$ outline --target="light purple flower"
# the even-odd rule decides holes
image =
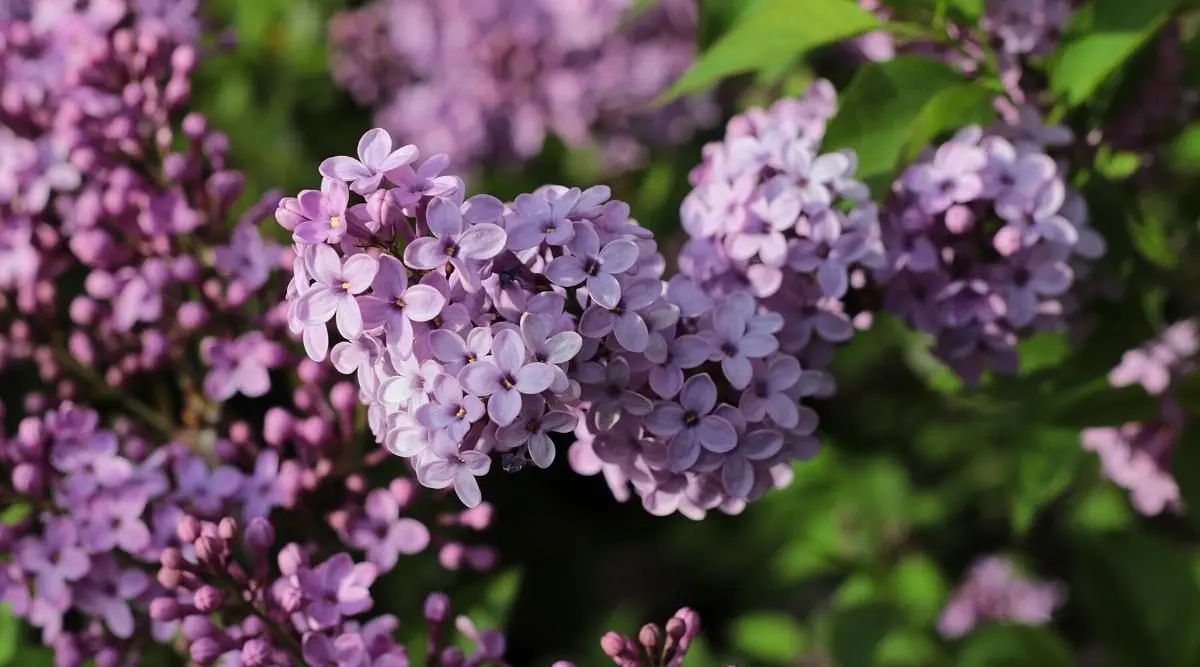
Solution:
[[[469,290],[476,290],[476,273],[466,262],[471,260],[480,261],[493,258],[503,250],[506,242],[506,236],[503,228],[491,223],[483,223],[465,226],[462,212],[459,206],[448,200],[436,198],[429,203],[426,214],[426,220],[433,237],[422,237],[414,240],[405,248],[404,261],[411,268],[422,270],[437,270],[449,262],[458,277]]]
[[[551,335],[553,319],[546,315],[527,312],[521,316],[520,327],[522,338],[534,361],[551,365],[555,373],[556,379],[552,387],[559,388],[564,387],[567,380],[566,374],[561,365],[570,361],[579,353],[583,343],[582,337],[574,331],[561,331]]]
[[[790,251],[789,265],[798,271],[809,272],[816,271],[818,282],[825,296],[832,298],[842,298],[849,289],[849,270],[851,265],[864,259],[870,252],[867,235],[863,231],[844,230],[836,212],[827,209],[810,217],[811,225],[809,238],[798,239]]]
[[[680,392],[679,403],[661,400],[644,420],[645,426],[652,434],[670,439],[667,451],[669,466],[673,471],[682,472],[695,465],[704,449],[715,453],[724,453],[733,449],[737,442],[737,435],[732,425],[723,418],[710,414],[717,403],[717,389],[708,373],[690,377]]]
[[[549,432],[568,433],[575,429],[577,422],[576,417],[568,412],[560,410],[545,411],[545,401],[538,396],[526,400],[520,414],[514,423],[500,428],[497,432],[498,439],[509,448],[525,445],[531,461],[540,468],[548,468],[555,458],[555,448]]]
[[[707,339],[713,350],[710,360],[721,362],[722,371],[734,389],[744,389],[752,381],[752,368],[749,360],[767,357],[778,349],[778,343],[774,336],[768,333],[749,329],[751,319],[744,310],[734,303],[726,302],[715,309],[712,316],[712,329],[706,329],[699,334]]]
[[[987,163],[987,156],[979,147],[964,141],[953,140],[941,145],[937,150],[932,161],[916,164],[907,171],[904,177],[905,185],[916,195],[923,210],[930,214],[942,213],[956,203],[967,203],[979,197],[984,192],[984,183],[981,174]]]
[[[574,235],[573,223],[568,217],[581,196],[577,189],[571,189],[569,193],[550,201],[544,197],[530,194],[520,194],[514,202],[514,209],[506,221],[505,225],[508,233],[507,245],[510,250],[521,251],[536,247],[544,243],[551,246],[562,246],[568,243]]]
[[[378,569],[371,563],[354,563],[348,554],[340,553],[314,568],[300,570],[298,574],[301,589],[307,600],[303,613],[305,622],[312,630],[325,630],[336,626],[343,617],[356,615],[371,609],[372,603],[369,588],[377,576]]]
[[[260,332],[249,332],[233,341],[206,338],[201,343],[201,353],[204,361],[210,365],[210,369],[204,380],[205,393],[214,400],[224,402],[237,393],[250,397],[262,397],[270,388],[269,368],[274,365],[279,355],[276,344],[269,340]]]
[[[444,372],[456,377],[463,368],[488,356],[492,348],[492,331],[490,327],[475,327],[468,332],[465,339],[457,333],[443,329],[431,331],[429,337],[429,344],[433,357],[444,364]]]
[[[633,267],[639,256],[638,247],[631,241],[623,239],[613,240],[601,247],[598,233],[589,225],[576,225],[574,236],[567,245],[570,254],[555,258],[546,269],[546,275],[555,284],[564,287],[573,287],[585,282],[589,297],[603,308],[613,309],[621,298],[621,285],[615,277]]]
[[[526,349],[519,332],[509,329],[505,329],[494,335],[491,358],[465,367],[459,374],[458,379],[467,390],[479,397],[488,396],[487,411],[489,416],[498,426],[506,426],[516,418],[521,408],[523,394],[538,394],[550,387],[554,380],[554,372],[548,364],[540,362],[526,363]]]
[[[375,128],[368,131],[360,138],[357,149],[358,159],[347,156],[336,156],[324,160],[319,167],[320,173],[327,177],[350,183],[350,189],[359,194],[368,195],[378,189],[384,173],[393,171],[410,164],[418,158],[418,149],[413,145],[406,145],[394,150],[391,136],[387,131],[380,128]]]
[[[672,333],[670,336],[658,335],[653,337],[645,352],[646,358],[656,365],[651,369],[648,379],[651,387],[662,399],[672,399],[681,389],[684,382],[684,371],[697,367],[707,361],[714,351],[708,340],[696,334],[686,334],[677,338]]]
[[[335,317],[338,330],[347,339],[355,337],[362,331],[363,319],[356,296],[370,287],[380,266],[377,259],[365,254],[352,255],[340,261],[333,247],[322,245],[315,248],[311,269],[314,283],[301,297],[297,307],[298,316],[307,324],[317,324],[326,322]]]
[[[324,667],[362,667],[368,663],[369,657],[363,637],[356,633],[341,634],[332,639],[327,635],[319,632],[309,632],[304,635],[302,645],[302,655],[308,665]]]
[[[453,376],[443,375],[434,380],[434,401],[421,406],[417,411],[417,419],[424,426],[432,430],[443,430],[454,442],[461,442],[473,423],[481,418],[486,411],[481,400],[469,394],[465,395],[458,381]]]
[[[326,243],[335,244],[341,241],[347,231],[346,212],[349,195],[346,184],[337,180],[327,178],[323,179],[321,191],[305,190],[297,196],[301,219],[293,230],[294,238],[305,243],[320,244]]]
[[[799,361],[788,355],[772,355],[766,363],[758,366],[754,379],[742,395],[739,406],[747,421],[758,422],[769,416],[774,423],[785,429],[794,429],[800,422],[799,406],[796,401],[788,392],[800,382],[803,374]]]
[[[491,459],[483,453],[472,450],[459,451],[458,444],[438,432],[434,438],[426,458],[417,468],[418,478],[423,485],[432,488],[445,488],[453,486],[458,497],[468,507],[476,507],[483,500],[476,478],[487,474],[491,466]]]
[[[457,177],[440,175],[450,163],[449,156],[441,154],[431,156],[415,169],[408,165],[401,166],[385,173],[386,178],[398,187],[391,192],[400,206],[408,206],[416,203],[423,197],[437,197],[448,194],[461,188],[461,182]]]
[[[367,328],[383,327],[388,344],[408,348],[413,344],[413,322],[429,322],[439,315],[446,304],[446,297],[433,286],[422,284],[408,285],[408,269],[397,259],[389,255],[382,255],[378,261],[378,270],[371,285],[372,293],[357,300]]]
[[[368,494],[363,506],[364,516],[355,521],[350,533],[350,541],[353,546],[365,550],[367,559],[384,573],[394,569],[400,555],[413,555],[422,551],[430,544],[430,533],[425,525],[414,519],[400,516],[401,506],[389,489],[375,489]]]
[[[618,343],[630,352],[639,353],[645,350],[649,341],[649,328],[645,319],[640,311],[649,308],[661,296],[662,284],[658,279],[646,278],[642,279],[628,279],[620,293],[620,298],[613,308],[607,309],[597,304],[590,305],[582,315],[579,324],[579,333],[588,338],[600,339],[611,332],[615,334]]]
[[[624,357],[616,356],[603,365],[596,363],[587,363],[577,368],[577,379],[588,388],[586,396],[591,401],[591,411],[594,422],[601,430],[612,429],[620,420],[622,415],[627,413],[639,417],[650,413],[653,408],[653,402],[630,386],[631,371],[628,363]]]
[[[249,289],[256,290],[265,284],[273,270],[278,268],[281,249],[277,244],[266,242],[255,225],[242,223],[236,226],[230,235],[230,244],[217,247],[214,252],[214,264],[218,272],[232,277]]]

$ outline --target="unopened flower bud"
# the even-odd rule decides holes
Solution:
[[[648,623],[643,626],[639,632],[638,637],[638,641],[645,650],[647,654],[653,656],[659,653],[662,645],[662,631],[655,623]]]
[[[225,646],[215,638],[211,637],[203,637],[193,642],[189,648],[189,654],[193,662],[205,667],[214,664],[221,655],[226,652]]]
[[[149,611],[151,618],[157,621],[164,622],[174,621],[180,618],[180,605],[174,600],[170,598],[157,598],[152,600],[149,606]]]
[[[212,586],[208,585],[204,585],[197,589],[193,596],[193,603],[199,612],[207,614],[214,612],[221,606],[224,601],[224,596],[219,590]]]
[[[232,540],[236,538],[238,533],[238,525],[235,519],[231,517],[226,517],[221,519],[218,525],[218,536],[224,540]]]
[[[177,527],[177,532],[179,539],[185,543],[190,544],[195,543],[201,534],[201,525],[198,519],[190,515],[186,515],[181,518]]]
[[[450,613],[450,601],[447,595],[438,591],[429,595],[426,600],[424,606],[424,615],[428,622],[432,624],[439,624],[444,623],[449,619]]]
[[[256,555],[263,555],[270,549],[275,540],[275,531],[270,522],[261,517],[255,517],[247,526],[244,537],[247,549]]]

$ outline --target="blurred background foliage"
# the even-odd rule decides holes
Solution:
[[[1143,518],[1132,512],[1125,492],[1101,477],[1096,457],[1080,449],[1079,429],[1149,416],[1155,408],[1144,392],[1109,390],[1104,377],[1120,356],[1178,317],[1200,312],[1195,241],[1200,232],[1200,122],[1194,121],[1165,150],[1165,171],[1152,181],[1136,178],[1139,155],[1103,146],[1077,183],[1089,196],[1095,225],[1110,239],[1105,268],[1124,289],[1122,298],[1100,307],[1096,332],[1081,344],[1045,334],[1023,344],[1021,374],[968,390],[924,350],[926,342],[885,318],[839,353],[833,370],[839,382],[838,395],[821,406],[823,451],[796,469],[796,483],[754,504],[741,516],[714,515],[702,522],[649,516],[635,503],[615,503],[601,478],[580,478],[561,462],[548,472],[489,476],[483,490],[499,511],[488,539],[500,550],[502,575],[450,575],[420,558],[391,574],[377,599],[398,611],[415,609],[425,592],[444,586],[469,605],[477,623],[507,628],[512,665],[545,665],[557,657],[601,665],[595,639],[608,627],[628,631],[688,604],[700,611],[706,630],[688,665],[1055,667],[1073,665],[1192,667],[1200,665],[1200,528],[1194,516]],[[836,83],[842,110],[830,129],[825,147],[853,146],[877,195],[899,165],[934,138],[990,112],[987,101],[941,70],[900,60],[854,69],[828,44],[860,31],[864,14],[839,14],[840,0],[705,0],[701,38],[710,53],[680,84],[680,91],[704,90],[730,74],[722,89],[736,110],[802,91],[816,71]],[[347,4],[338,0],[212,0],[212,25],[238,35],[215,46],[195,85],[200,109],[231,136],[236,165],[247,172],[249,200],[271,186],[294,192],[317,184],[316,165],[326,156],[349,153],[371,118],[332,83],[324,38],[328,19]],[[1139,104],[1136,84],[1153,63],[1141,53],[1170,12],[1180,13],[1192,87],[1200,87],[1198,15],[1194,5],[1168,0],[1098,0],[1080,15],[1049,67],[1059,119],[1082,128],[1122,107]],[[952,590],[978,555],[1010,552],[1033,573],[1068,584],[1069,599],[1053,625],[1043,628],[987,627],[954,642],[940,640],[934,625]],[[680,150],[655,154],[645,169],[609,183],[643,223],[667,239],[678,234],[678,206],[703,143],[722,136],[720,127]],[[548,182],[587,187],[597,181],[594,157],[551,144],[538,160],[517,170],[477,174],[470,186],[506,198]],[[1176,473],[1187,503],[1200,504],[1200,435],[1194,427],[1177,447]],[[49,651],[22,642],[16,624],[0,619],[0,665],[50,665]],[[895,0],[916,16],[979,15],[985,0]],[[1191,390],[1185,408],[1200,413],[1200,391]]]

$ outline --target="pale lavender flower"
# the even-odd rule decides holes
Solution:
[[[733,387],[737,389],[743,389],[750,384],[752,377],[752,368],[749,360],[764,358],[776,351],[779,346],[775,337],[769,333],[751,330],[749,326],[751,319],[744,310],[731,303],[725,303],[715,309],[712,316],[712,329],[706,329],[700,333],[710,344],[712,351],[709,360],[720,361],[723,373]]]
[[[645,419],[645,427],[657,436],[670,438],[667,453],[671,470],[684,471],[695,465],[705,450],[715,453],[726,453],[736,446],[737,434],[728,421],[711,413],[717,402],[717,388],[708,374],[701,374],[689,378],[681,390],[678,403],[671,401],[660,401]]]
[[[247,289],[256,290],[265,284],[273,270],[278,267],[281,250],[279,245],[264,240],[256,225],[243,223],[236,226],[230,235],[230,244],[217,247],[214,252],[214,264],[218,272],[235,279],[244,285]]]
[[[558,197],[552,201],[540,196],[525,194],[519,195],[514,203],[513,210],[505,224],[508,234],[508,248],[515,251],[526,250],[544,244],[555,246],[565,246],[574,236],[573,223],[569,216],[580,199],[580,192],[573,188],[569,193]]]
[[[336,323],[339,331],[345,338],[353,338],[362,331],[363,321],[358,301],[355,297],[368,289],[375,277],[379,266],[378,260],[366,254],[354,255],[341,260],[331,246],[320,245],[315,249],[311,269],[314,282],[300,297],[297,307],[298,316],[307,324],[317,324],[327,322],[336,316]]]
[[[465,338],[452,331],[441,329],[430,332],[429,343],[433,356],[444,365],[443,369],[445,373],[457,377],[461,370],[468,365],[487,357],[491,353],[493,337],[491,327],[475,327],[468,332]]]
[[[965,142],[950,141],[938,148],[931,162],[917,164],[910,168],[904,177],[905,184],[916,195],[923,210],[930,214],[942,213],[955,203],[966,203],[980,196],[985,188],[981,174],[987,163],[986,154],[976,146]]]
[[[346,184],[334,179],[324,178],[321,191],[305,190],[297,196],[300,218],[293,230],[294,238],[305,243],[326,243],[335,244],[341,241],[347,231],[346,210],[349,194]]]
[[[428,196],[436,197],[448,194],[461,188],[461,181],[455,177],[440,175],[448,166],[450,161],[449,156],[442,154],[429,156],[416,170],[407,164],[385,173],[387,179],[398,186],[392,193],[399,205],[406,206],[416,203],[421,197]]]
[[[459,374],[459,380],[466,389],[477,396],[488,397],[487,410],[489,416],[498,426],[506,426],[515,419],[520,411],[523,395],[538,394],[550,387],[554,380],[554,372],[548,364],[540,362],[527,363],[526,349],[519,332],[507,328],[493,336],[492,358],[466,366]]]
[[[366,132],[359,140],[356,159],[348,156],[336,156],[324,160],[319,167],[320,173],[327,177],[350,183],[350,189],[359,194],[367,195],[377,190],[385,173],[395,171],[415,161],[420,153],[415,145],[405,145],[393,151],[392,137],[383,129],[375,128]]]
[[[613,240],[601,247],[599,236],[590,225],[579,225],[574,229],[574,234],[567,246],[570,254],[555,258],[546,269],[546,275],[555,284],[565,287],[572,287],[585,283],[589,297],[601,307],[609,309],[615,308],[621,297],[621,286],[616,277],[633,267],[638,258],[638,248],[632,241],[621,239]]]
[[[662,288],[661,281],[654,279],[633,279],[626,280],[620,291],[620,298],[613,308],[605,308],[597,304],[590,305],[582,315],[579,324],[579,331],[584,337],[600,339],[612,331],[620,345],[631,352],[639,353],[645,350],[649,341],[649,328],[641,311],[651,306],[660,297]]]
[[[569,412],[558,410],[545,411],[545,401],[538,396],[526,400],[519,416],[513,423],[498,429],[496,438],[508,448],[514,448],[524,445],[532,462],[538,467],[547,468],[552,464],[555,457],[555,449],[550,433],[570,433],[576,428],[577,418]]]
[[[371,285],[372,293],[357,299],[365,324],[368,328],[383,327],[388,344],[408,348],[413,344],[413,322],[429,322],[439,315],[446,304],[446,297],[434,287],[423,284],[409,285],[407,268],[397,259],[389,255],[382,255],[378,261],[378,270]]]
[[[434,401],[421,406],[416,413],[419,423],[432,430],[443,430],[454,442],[461,442],[473,423],[481,418],[485,412],[484,404],[475,396],[464,393],[458,381],[452,376],[442,375],[433,382]]]
[[[468,507],[476,507],[483,501],[476,477],[486,475],[491,466],[491,459],[485,454],[472,450],[460,451],[457,443],[439,432],[434,437],[427,456],[417,467],[418,477],[423,484],[432,488],[445,488],[453,486],[460,500]]]
[[[435,270],[449,264],[454,268],[456,277],[469,289],[476,288],[473,277],[475,273],[465,262],[473,260],[478,261],[492,259],[504,249],[506,238],[503,228],[491,223],[483,223],[465,226],[462,212],[457,204],[444,199],[434,198],[429,205],[426,214],[426,221],[433,236],[417,238],[405,248],[404,261],[411,268],[423,270]]]

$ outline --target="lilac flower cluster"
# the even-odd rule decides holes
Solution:
[[[611,631],[602,637],[601,646],[605,653],[618,667],[640,667],[645,664],[666,667],[677,667],[682,666],[692,642],[699,633],[700,620],[696,612],[688,608],[682,608],[677,611],[663,627],[650,622],[641,628],[635,639]]]
[[[1036,626],[1048,623],[1056,610],[1065,600],[1065,590],[1059,583],[1028,579],[1019,574],[1013,561],[1004,556],[991,556],[980,559],[973,565],[966,580],[953,594],[943,611],[938,623],[938,630],[944,637],[955,638],[963,636],[979,625],[990,622]]]
[[[1087,272],[1087,263],[1105,252],[1104,240],[1088,223],[1084,200],[1065,183],[1064,168],[1045,152],[1043,145],[1027,139],[1011,140],[1001,133],[967,127],[910,166],[895,184],[884,212],[883,235],[888,264],[876,276],[886,284],[885,307],[915,329],[935,336],[937,356],[968,382],[977,382],[986,368],[1010,374],[1018,369],[1017,343],[1032,332],[1062,329],[1073,304],[1068,296],[1077,275]]]
[[[919,39],[898,45],[887,31],[875,31],[855,38],[851,43],[853,50],[864,59],[874,61],[889,61],[899,53],[926,54],[943,59],[969,76],[991,71],[999,76],[1009,98],[1018,103],[1024,103],[1036,97],[1030,94],[1045,82],[1025,75],[1032,65],[1037,67],[1058,45],[1062,34],[1080,3],[1073,0],[996,0],[987,3],[977,28],[952,22],[943,22],[944,39],[937,41]],[[883,20],[892,19],[893,9],[875,0],[859,0],[859,4]]]
[[[850,340],[856,328],[869,325],[870,313],[851,313],[852,294],[864,286],[872,270],[884,265],[877,209],[866,186],[854,179],[856,156],[848,150],[822,154],[820,148],[827,121],[837,112],[836,92],[828,81],[816,81],[802,99],[782,99],[768,110],[754,109],[729,121],[725,141],[705,146],[703,162],[689,176],[694,188],[681,205],[682,224],[690,239],[680,256],[680,270],[709,292],[723,294],[746,290],[758,300],[761,307],[782,317],[779,344],[784,353],[797,356],[814,369],[827,365],[836,345]]]
[[[647,9],[634,9],[634,0],[470,0],[377,0],[335,18],[331,26],[334,76],[362,103],[376,107],[376,122],[403,140],[419,140],[427,150],[454,155],[458,165],[466,169],[486,161],[521,162],[539,154],[548,135],[554,135],[570,146],[595,148],[608,172],[616,172],[640,165],[648,144],[675,145],[688,139],[696,128],[716,123],[718,111],[711,99],[687,99],[657,109],[652,103],[693,62],[698,9],[690,0],[667,0]]]
[[[1081,435],[1084,448],[1099,455],[1103,473],[1116,484],[1128,490],[1134,507],[1144,515],[1156,515],[1166,511],[1182,510],[1180,491],[1171,471],[1170,459],[1177,441],[1187,423],[1186,414],[1173,394],[1178,382],[1196,371],[1195,358],[1200,348],[1200,323],[1194,320],[1184,320],[1171,325],[1157,339],[1140,348],[1126,352],[1120,363],[1109,375],[1109,382],[1115,387],[1140,385],[1152,396],[1160,397],[1160,409],[1156,418],[1143,422],[1133,422],[1117,427],[1098,427],[1085,429]]]
[[[819,389],[825,377],[804,372],[794,357],[778,352],[782,317],[761,310],[751,294],[734,290],[714,301],[689,278],[661,279],[665,264],[650,233],[630,218],[627,204],[609,200],[608,188],[574,189],[548,185],[507,205],[486,194],[464,199],[462,180],[440,175],[448,160],[437,154],[416,166],[416,147],[395,148],[385,130],[375,129],[362,136],[357,157],[339,156],[322,163],[323,187],[282,201],[275,217],[293,235],[298,260],[287,294],[289,321],[314,361],[329,357],[340,372],[356,374],[372,431],[390,452],[410,459],[422,484],[435,488],[453,487],[468,507],[481,502],[477,478],[491,470],[491,453],[500,453],[505,466],[549,466],[556,457],[554,434],[575,433],[586,473],[604,466],[619,496],[631,482],[649,511],[665,515],[678,510],[697,518],[716,506],[733,512],[785,476],[786,463],[809,450],[816,416],[797,399]],[[329,349],[328,322],[346,339]],[[365,199],[351,204],[351,191]]]
[[[175,543],[175,525],[185,511],[213,517],[233,508],[242,508],[245,514],[265,515],[278,503],[279,492],[286,481],[272,474],[257,484],[231,465],[213,467],[181,443],[155,449],[145,438],[100,427],[98,413],[66,402],[41,417],[25,417],[15,434],[0,447],[0,467],[9,474],[0,487],[5,502],[28,509],[29,515],[0,533],[0,549],[14,555],[3,571],[1,598],[15,614],[41,629],[43,641],[56,648],[61,664],[80,664],[86,655],[101,655],[101,664],[110,664],[127,651],[136,650],[135,632],[147,633],[161,642],[172,633],[171,626],[149,623],[145,615],[147,601],[158,589],[143,567],[157,560],[162,550]],[[68,628],[63,621],[71,612],[82,614],[89,621],[81,628]],[[274,466],[275,452],[260,453],[260,468]]]

